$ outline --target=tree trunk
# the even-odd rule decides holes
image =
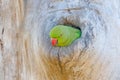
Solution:
[[[120,1],[118,0],[62,0],[0,0],[0,80],[120,80],[120,42]],[[69,25],[73,25],[80,28],[82,32],[82,37],[77,40],[69,46],[65,47],[53,47],[51,44],[49,34],[50,30],[57,24]]]

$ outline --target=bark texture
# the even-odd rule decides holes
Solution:
[[[0,80],[120,80],[120,1],[118,0],[61,0],[0,0]],[[82,37],[74,42],[73,44],[67,47],[52,47],[50,41],[49,32],[56,24],[74,25],[82,29]]]

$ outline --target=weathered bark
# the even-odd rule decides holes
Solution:
[[[61,0],[0,0],[0,80],[120,80],[120,41],[120,30],[119,32],[120,26],[120,1],[118,0]],[[82,29],[82,37],[74,42],[73,44],[67,47],[52,47],[50,41],[49,35],[49,31],[57,24],[63,24],[74,25]]]

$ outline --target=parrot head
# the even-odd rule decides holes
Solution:
[[[52,29],[49,34],[50,34],[51,42],[52,46],[67,46],[73,42],[73,41],[79,37],[80,37],[81,33],[80,35],[80,30],[75,29],[71,27],[62,25],[58,25],[53,28]]]

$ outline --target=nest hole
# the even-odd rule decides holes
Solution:
[[[60,22],[60,25],[63,25],[72,27],[77,29],[81,31],[81,30],[80,26],[76,25],[72,22],[67,20],[68,19],[64,19],[61,24]]]

